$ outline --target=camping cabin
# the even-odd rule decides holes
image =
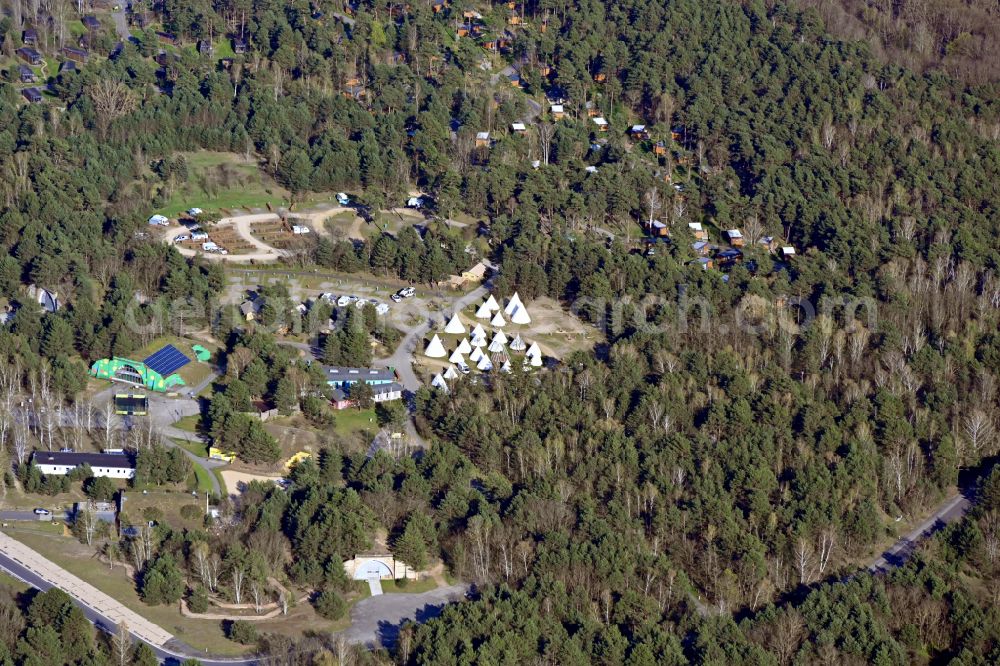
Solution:
[[[606,119],[602,117],[595,117],[591,120],[597,128],[597,131],[602,132],[606,132],[608,129],[608,123]]]
[[[649,227],[650,234],[655,237],[669,237],[669,228],[665,223],[659,220],[651,220]]]
[[[516,134],[524,134],[526,131],[526,127],[525,123],[521,122],[516,122],[511,125],[512,132]]]
[[[33,66],[39,66],[43,64],[44,60],[39,52],[32,48],[27,47],[23,47],[16,50],[16,54],[24,61]]]
[[[729,241],[732,246],[738,248],[744,246],[744,239],[742,233],[739,229],[731,229],[726,232]]]
[[[87,30],[92,32],[98,30],[100,27],[100,22],[95,16],[91,15],[86,15],[82,17],[81,22]]]
[[[785,246],[781,248],[782,259],[789,260],[796,255],[796,251],[794,247],[790,246]]]
[[[667,154],[667,150],[665,142],[659,141],[654,144],[653,149],[654,155],[659,156],[664,156]]]
[[[692,244],[692,248],[696,255],[704,257],[709,255],[711,248],[707,241],[697,241]]]
[[[740,262],[742,259],[742,253],[740,250],[731,248],[722,251],[717,254],[715,258],[720,266],[726,266],[733,265]]]
[[[36,30],[32,28],[27,28],[22,33],[22,41],[23,45],[28,46],[35,46],[38,41],[38,35]]]
[[[66,60],[61,63],[59,67],[59,73],[73,72],[77,71],[76,63],[71,60]]]
[[[518,71],[515,70],[505,76],[508,80],[512,87],[517,88],[521,88],[523,84],[522,83],[520,75]]]
[[[551,104],[551,112],[553,119],[557,121],[562,120],[565,116],[565,112],[563,104]]]
[[[232,41],[232,46],[234,54],[245,54],[247,51],[247,43],[245,39],[241,38],[234,38]]]
[[[30,88],[26,88],[22,90],[22,95],[28,102],[33,104],[37,103],[41,103],[43,99],[41,91],[37,88],[32,87]]]
[[[490,137],[489,132],[477,132],[475,140],[475,146],[478,148],[490,147]]]
[[[689,222],[688,225],[689,229],[693,235],[696,240],[707,240],[708,238],[707,232],[704,230],[702,224],[698,222]]]
[[[635,140],[648,140],[650,137],[645,125],[634,125],[630,128],[629,133],[630,137]]]
[[[24,64],[20,64],[18,67],[19,78],[21,83],[36,83],[37,78],[33,70],[28,66]]]
[[[771,236],[766,236],[757,240],[757,244],[761,246],[769,252],[773,252],[777,249],[778,245],[776,239]]]
[[[65,47],[62,49],[63,55],[69,60],[81,64],[86,64],[89,55],[87,51],[83,49],[72,47]]]

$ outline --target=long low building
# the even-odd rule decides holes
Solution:
[[[45,475],[65,475],[82,466],[89,465],[94,477],[106,477],[124,479],[135,478],[135,464],[132,456],[125,454],[34,451],[32,460],[33,464]]]
[[[392,383],[397,381],[395,372],[391,369],[369,368],[357,368],[337,366],[324,366],[324,372],[329,386],[347,390],[352,384],[363,381],[374,387],[379,385]]]

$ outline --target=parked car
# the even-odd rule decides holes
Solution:
[[[346,295],[338,297],[336,304],[340,307],[344,307],[350,304],[350,297]]]
[[[458,370],[464,375],[469,374],[471,370],[469,366],[464,362],[459,362],[457,365]]]
[[[46,516],[51,515],[51,512],[49,510],[42,508],[35,508],[33,512],[35,515]]]
[[[397,293],[395,294],[394,294],[390,297],[393,302],[398,303],[402,301],[403,297]]]
[[[185,234],[183,234],[175,237],[173,240],[174,243],[178,243],[188,241],[190,240],[190,236]]]
[[[412,298],[415,294],[415,288],[411,287],[407,287],[402,289],[397,293],[404,298]]]

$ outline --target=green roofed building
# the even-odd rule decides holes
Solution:
[[[159,373],[153,370],[143,363],[124,358],[116,357],[110,359],[102,359],[95,362],[90,369],[90,375],[97,378],[121,382],[138,386],[143,386],[152,391],[163,392],[185,385],[184,380],[177,374],[172,374],[165,378]]]

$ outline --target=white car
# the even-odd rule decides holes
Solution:
[[[376,313],[380,315],[386,315],[389,311],[389,305],[384,303],[380,303],[375,306]]]
[[[190,240],[190,236],[185,234],[184,234],[174,237],[173,242],[175,243],[179,243],[183,242],[188,241]]]
[[[343,307],[347,306],[351,302],[349,296],[344,295],[338,298],[336,302],[338,307]]]
[[[360,310],[364,308],[368,303],[367,301],[363,299],[358,299],[360,300],[356,300],[354,304],[356,308]]]
[[[471,370],[469,366],[464,362],[459,362],[457,365],[458,370],[464,375],[469,374]]]
[[[393,302],[398,303],[402,301],[403,299],[404,298],[397,293],[395,294],[394,294],[390,297]]]
[[[402,289],[398,292],[401,297],[406,298],[412,298],[415,294],[415,288],[411,287],[407,287]]]
[[[33,512],[35,515],[44,516],[51,515],[51,512],[49,510],[42,508],[35,508]]]

